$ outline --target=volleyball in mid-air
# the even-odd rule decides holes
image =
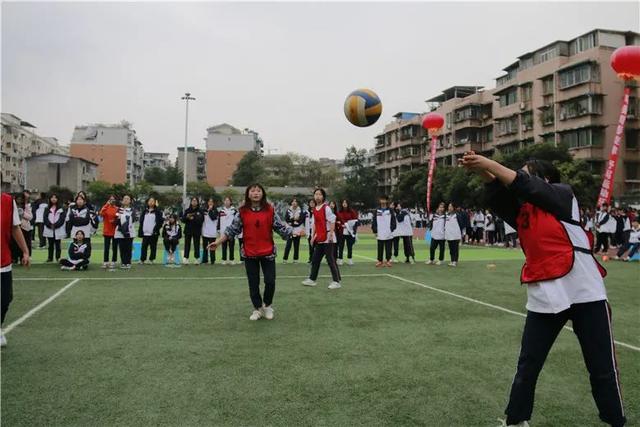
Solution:
[[[368,89],[359,89],[350,93],[347,97],[344,104],[344,113],[348,120],[354,125],[360,127],[366,127],[374,124],[378,119],[382,112],[382,105],[380,100],[376,93]]]

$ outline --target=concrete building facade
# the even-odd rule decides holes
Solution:
[[[124,121],[118,124],[99,124],[76,126],[74,130],[70,146],[70,156],[79,157],[98,164],[98,179],[111,183],[123,183],[127,182],[132,186],[139,182],[143,179],[144,152],[141,141],[137,139],[136,132],[132,128],[130,123]]]
[[[2,191],[16,192],[25,189],[30,189],[25,181],[26,175],[26,166],[25,159],[31,156],[53,153],[64,155],[69,154],[69,147],[60,145],[57,139],[52,137],[43,137],[36,134],[34,125],[10,113],[1,113],[2,128],[1,139],[1,157]]]
[[[143,169],[155,167],[165,170],[166,168],[171,166],[171,162],[169,159],[170,154],[168,153],[148,152],[144,152],[143,157]]]
[[[98,171],[98,164],[83,159],[60,154],[51,153],[32,156],[26,159],[26,178],[25,176],[26,187],[36,192],[48,190],[50,186],[54,185],[69,188],[72,192],[87,191],[89,184],[97,179]]]
[[[496,79],[496,87],[487,90],[477,86],[455,86],[428,100],[431,109],[445,116],[445,125],[438,139],[437,164],[453,166],[465,151],[472,150],[490,155],[496,152],[507,154],[532,144],[543,143],[566,144],[574,157],[585,160],[594,174],[601,174],[610,153],[618,120],[625,83],[615,75],[609,64],[611,54],[616,48],[626,45],[640,45],[639,33],[596,29],[569,41],[557,41],[521,56],[512,64],[504,68],[505,73]],[[377,137],[376,149],[379,175],[379,191],[394,191],[399,173],[413,165],[426,163],[428,159],[426,132],[419,128],[420,117],[415,119],[417,136],[411,145],[419,148],[413,163],[393,155],[404,141],[394,136],[400,128],[408,127],[406,123],[397,121],[386,126],[384,132]],[[624,137],[614,181],[614,197],[640,191],[640,160],[638,88],[632,83],[632,92]]]
[[[207,181],[206,168],[206,151],[198,149],[194,147],[187,147],[187,182]],[[184,166],[184,147],[178,147],[178,153],[176,163],[176,168],[182,173]]]
[[[252,151],[262,154],[263,143],[257,132],[246,129],[242,131],[228,124],[224,123],[223,124],[211,127],[207,129],[206,147],[206,179],[210,186],[223,186],[230,185],[232,176],[236,169],[237,165],[245,154]]]

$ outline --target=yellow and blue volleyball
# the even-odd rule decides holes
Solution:
[[[365,127],[373,125],[378,119],[382,112],[382,105],[380,100],[376,93],[368,89],[359,89],[350,93],[346,99],[344,105],[344,112],[347,119],[354,125],[360,127]]]

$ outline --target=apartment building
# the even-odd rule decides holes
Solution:
[[[206,151],[198,149],[192,146],[187,148],[187,182],[206,181],[207,177],[206,172]],[[176,163],[176,168],[182,172],[184,168],[184,147],[178,147],[178,153]]]
[[[171,166],[171,162],[169,159],[170,153],[147,152],[143,152],[143,168],[147,168],[156,167],[164,170],[166,168]]]
[[[219,125],[211,127],[207,129],[206,145],[206,179],[210,186],[223,186],[230,185],[233,174],[235,172],[237,165],[245,154],[252,150],[262,154],[263,142],[258,133],[249,129],[240,130],[228,124],[224,123]]]

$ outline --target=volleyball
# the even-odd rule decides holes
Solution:
[[[344,104],[344,112],[347,119],[354,125],[360,127],[367,127],[375,124],[382,112],[382,105],[380,100],[376,93],[368,89],[359,89],[350,93],[347,97]]]

